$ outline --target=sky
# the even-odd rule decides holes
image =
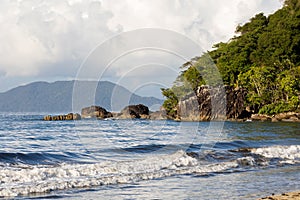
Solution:
[[[46,81],[51,82],[59,80],[87,79],[94,80],[107,80],[124,86],[132,91],[145,96],[160,96],[159,87],[169,87],[175,79],[179,72],[179,66],[198,52],[210,50],[213,44],[220,42],[227,42],[235,33],[236,25],[243,24],[256,14],[262,12],[268,15],[282,7],[283,0],[150,0],[31,0],[0,0],[0,92],[6,91],[14,87],[36,81]],[[192,49],[193,42],[200,48],[195,47],[193,52],[184,56],[179,56]],[[187,42],[191,45],[183,45]]]

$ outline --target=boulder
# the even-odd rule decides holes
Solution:
[[[137,104],[139,105],[131,105],[127,106],[121,111],[119,116],[118,117],[118,118],[125,119],[131,119],[138,118],[145,119],[149,119],[149,108],[146,106],[142,104]]]
[[[252,114],[251,116],[251,120],[254,121],[271,121],[272,119],[272,117],[267,115],[261,114]]]
[[[158,111],[150,113],[149,118],[151,120],[167,120],[168,118],[165,110],[162,110]]]
[[[178,104],[177,109],[177,115],[176,119],[183,121],[206,121],[215,120],[238,119],[245,119],[250,118],[251,112],[246,110],[245,101],[247,93],[245,89],[241,88],[235,88],[227,86],[219,86],[215,87],[203,85],[197,88],[197,90],[181,99]]]
[[[286,112],[288,113],[283,113],[277,114],[273,117],[277,119],[275,120],[282,121],[300,121],[300,113],[292,112]]]
[[[286,122],[300,122],[300,113],[292,112],[289,112],[285,113],[281,113],[274,115],[271,116],[262,114],[253,114],[251,117],[252,120],[255,121],[264,121],[281,122],[279,121]]]
[[[113,114],[110,112],[109,112],[105,109],[99,106],[91,106],[89,107],[84,108],[81,110],[81,114],[82,118],[94,118],[103,119],[113,117]]]
[[[73,115],[74,114],[70,113],[66,115],[65,119],[68,120],[72,120],[73,119]]]
[[[66,115],[60,115],[52,116],[50,115],[44,116],[43,120],[48,121],[56,121],[71,120],[80,120],[81,118],[80,114],[77,113],[73,114],[75,113],[70,113]]]
[[[226,104],[227,102],[226,109],[226,116],[229,120],[230,118],[237,119],[248,119],[250,118],[252,113],[249,108],[246,108],[245,104],[247,92],[247,90],[239,87],[235,88],[229,86],[225,86],[226,96]]]
[[[81,120],[81,115],[77,113],[73,114],[71,113],[74,121],[75,120]]]
[[[206,107],[204,107],[209,109],[204,109],[200,110],[199,107],[198,100],[197,96],[193,95],[194,96],[191,96],[186,99],[179,101],[178,106],[177,112],[178,114],[177,119],[179,119],[183,121],[206,121],[210,119],[203,119],[206,117],[210,116],[210,108]],[[207,98],[205,97],[203,96],[203,98]]]
[[[48,115],[46,117],[45,115],[43,119],[46,121],[51,121],[52,120],[52,116]]]

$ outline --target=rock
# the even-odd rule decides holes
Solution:
[[[282,119],[283,122],[300,122],[300,119],[296,117],[291,117],[287,119]]]
[[[140,117],[140,119],[150,119],[150,115],[141,114]]]
[[[116,119],[122,114],[116,112],[112,112],[112,117]]]
[[[227,86],[212,87],[203,85],[205,86],[198,87],[197,91],[185,97],[179,101],[177,108],[177,116],[176,118],[182,121],[203,121],[216,120],[237,119],[241,119],[241,120],[250,118],[251,112],[246,110],[245,101],[247,93],[245,89],[241,88],[235,88]]]
[[[53,118],[49,115],[45,116],[44,116],[43,120],[47,121],[51,121],[52,119]]]
[[[250,118],[252,113],[250,109],[249,108],[245,106],[246,97],[247,93],[246,89],[242,88],[235,88],[227,86],[225,87],[226,93],[226,102],[227,100],[226,114],[227,118],[242,119],[248,119]]]
[[[82,119],[83,118],[94,118],[103,119],[113,117],[113,114],[110,112],[109,112],[105,109],[99,106],[91,106],[89,107],[83,108],[81,112]]]
[[[286,112],[288,113],[283,113],[277,114],[272,118],[274,118],[278,121],[287,121],[296,122],[300,121],[300,113],[292,112]]]
[[[81,120],[81,115],[77,113],[73,114],[73,120]]]
[[[184,100],[180,101],[179,100],[177,112],[178,116],[177,119],[179,119],[183,121],[205,121],[209,120],[207,116],[210,116],[211,114],[210,110],[209,109],[205,109],[199,110],[199,107],[198,100],[197,96],[191,96]],[[205,99],[206,97],[204,96],[203,98]]]
[[[161,110],[159,111],[155,111],[157,112],[150,113],[150,119],[153,120],[167,120],[168,118],[165,110]]]
[[[149,119],[149,108],[147,106],[140,104],[136,105],[130,105],[125,107],[121,112],[118,117],[118,118],[123,119],[131,119],[138,118],[145,119]]]
[[[260,114],[253,114],[251,117],[252,120],[255,121],[267,121],[278,122],[282,121],[285,122],[300,122],[300,113],[292,112],[288,112],[286,113],[280,113],[272,116]]]
[[[256,121],[271,121],[272,119],[272,117],[267,115],[261,114],[252,114],[251,116],[251,120]]]
[[[70,113],[66,115],[62,115],[52,116],[50,115],[44,116],[43,120],[48,121],[55,121],[70,120],[80,120],[81,118],[80,114],[76,113],[75,114],[71,113]]]
[[[52,116],[52,121],[57,121],[64,120],[64,117],[61,115],[57,115],[59,116]]]

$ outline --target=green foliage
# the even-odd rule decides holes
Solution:
[[[263,106],[259,111],[260,114],[267,114],[271,115],[284,112],[287,112],[295,109],[295,105],[289,103],[283,102],[276,102],[278,103],[274,103],[268,104]],[[299,104],[299,100],[298,99],[294,99],[298,102],[296,103],[297,105]]]
[[[204,82],[199,70],[197,66],[194,65],[192,66],[183,72],[183,76],[184,80],[185,81],[190,84],[190,86],[194,91],[198,86],[199,84]]]
[[[214,50],[206,53],[199,57],[195,57],[181,66],[183,70],[177,79],[172,89],[167,89],[163,90],[163,95],[167,97],[164,107],[168,109],[171,114],[175,112],[178,100],[193,91],[196,91],[198,87],[204,84],[209,85],[218,85],[224,83],[227,85],[246,88],[248,91],[247,101],[254,111],[259,113],[272,114],[288,111],[293,111],[299,109],[300,99],[300,13],[300,0],[286,0],[282,9],[267,17],[262,13],[256,15],[247,23],[243,25],[239,25],[236,30],[237,35],[228,42],[214,45]],[[221,74],[223,80],[218,79],[214,67],[216,65]],[[176,97],[170,95],[171,90]]]
[[[162,89],[162,94],[166,97],[168,98],[164,101],[163,106],[165,108],[167,115],[172,117],[175,118],[177,113],[176,107],[178,103],[178,98],[172,90],[173,89],[166,89],[162,88],[161,91]]]

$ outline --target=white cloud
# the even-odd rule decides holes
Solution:
[[[1,0],[0,5],[0,76],[8,78],[17,77],[32,77],[33,82],[36,77],[44,77],[49,80],[55,77],[69,77],[74,76],[81,62],[88,56],[89,52],[99,44],[120,32],[133,30],[141,28],[162,28],[182,33],[195,41],[205,49],[209,49],[214,43],[227,40],[234,35],[235,28],[238,24],[243,23],[259,12],[271,13],[280,7],[282,3],[278,0],[205,0],[131,0],[46,0]],[[120,70],[117,65],[116,71]],[[5,87],[2,83],[1,87]]]
[[[7,71],[7,76],[20,76],[37,75],[51,69],[58,74],[62,67],[69,68],[69,71],[74,70],[74,66],[67,66],[64,64],[75,64],[77,60],[77,67],[91,49],[106,38],[113,34],[106,25],[108,19],[112,17],[112,13],[103,9],[100,2],[92,1],[72,2],[56,0],[54,1],[38,0],[36,1],[11,1],[1,2],[1,16],[0,20],[1,24],[0,41],[1,41],[0,54],[0,64],[1,70]]]
[[[186,35],[200,44],[203,48],[208,49],[212,46],[212,44],[221,40],[227,40],[234,35],[235,28],[238,24],[243,23],[259,12],[265,12],[267,15],[273,12],[280,7],[282,3],[278,0],[250,0],[212,0],[208,1],[202,0],[191,0],[187,1],[183,0],[150,0],[114,0],[112,1],[103,1],[103,6],[114,13],[108,24],[110,28],[117,26],[122,26],[125,31],[137,29],[143,27],[147,27],[164,28],[179,32]]]

